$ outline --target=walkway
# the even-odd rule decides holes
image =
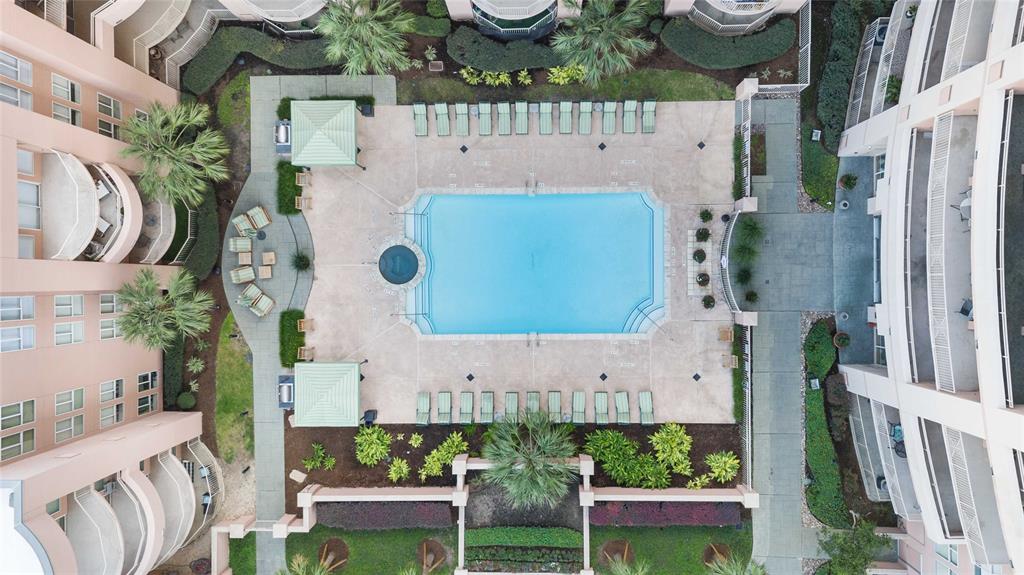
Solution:
[[[251,171],[233,211],[232,217],[260,204],[272,214],[272,224],[265,228],[266,240],[255,240],[253,258],[255,264],[263,251],[276,251],[278,261],[273,270],[273,278],[255,282],[277,303],[272,312],[262,319],[234,303],[240,291],[224,273],[225,292],[233,312],[253,355],[255,464],[257,498],[256,515],[258,522],[276,522],[285,512],[284,417],[278,406],[277,376],[285,370],[279,363],[279,317],[281,311],[291,308],[304,308],[312,285],[313,273],[298,274],[290,265],[290,256],[298,250],[313,256],[312,240],[303,215],[285,216],[276,212],[276,167],[278,159],[274,151],[272,136],[277,107],[282,97],[304,98],[327,95],[359,95],[372,94],[379,105],[395,105],[396,84],[393,77],[289,76],[272,76],[251,78]],[[285,539],[272,539],[269,532],[257,532],[257,574],[272,575],[285,567]],[[225,233],[222,269],[228,270],[236,266],[235,255],[227,250],[227,239],[237,234],[231,227]]]

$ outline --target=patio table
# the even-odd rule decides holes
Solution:
[[[263,266],[270,266],[276,264],[276,253],[273,251],[266,251],[261,254],[262,262]]]
[[[248,265],[252,264],[252,252],[238,252],[238,262],[240,266]]]
[[[263,265],[258,267],[258,275],[259,279],[272,279],[272,267],[268,265]]]

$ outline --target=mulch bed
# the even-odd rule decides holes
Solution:
[[[705,547],[702,555],[702,559],[705,564],[709,565],[717,560],[727,560],[731,554],[731,550],[729,545],[713,543]]]
[[[429,573],[447,561],[447,550],[441,543],[433,539],[424,539],[417,545],[417,560],[420,566],[425,567],[424,572]]]
[[[598,564],[606,566],[613,560],[618,559],[630,564],[635,560],[635,555],[632,546],[628,540],[621,539],[607,541],[600,546],[598,556]]]
[[[767,175],[766,160],[766,135],[764,131],[756,131],[751,133],[751,175]]]
[[[347,561],[349,554],[349,549],[346,543],[341,538],[329,538],[319,548],[317,558],[310,558],[311,561],[319,560],[320,557],[325,557],[328,565],[333,565]]]

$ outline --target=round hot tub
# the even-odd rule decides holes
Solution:
[[[419,259],[413,249],[405,245],[393,245],[384,250],[379,259],[378,266],[381,274],[385,280],[394,285],[404,285],[415,278],[419,269]]]

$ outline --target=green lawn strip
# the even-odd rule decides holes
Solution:
[[[216,197],[213,188],[208,186],[205,199],[196,209],[197,215],[197,237],[190,253],[184,263],[184,267],[194,275],[200,282],[208,277],[219,258],[221,247]]]
[[[746,192],[744,184],[744,174],[742,162],[744,147],[744,143],[743,136],[737,131],[734,136],[733,145],[733,153],[734,175],[732,195],[734,200],[738,200],[743,198]]]
[[[234,575],[255,575],[256,571],[256,534],[251,532],[241,539],[229,539],[229,565]]]
[[[248,127],[250,114],[250,75],[249,71],[243,71],[229,81],[217,101],[217,117],[222,127],[237,125]]]
[[[744,409],[745,396],[743,382],[745,374],[745,365],[746,361],[743,351],[743,344],[741,339],[743,335],[743,327],[739,325],[733,326],[734,336],[732,347],[732,352],[738,359],[738,366],[733,369],[733,398],[734,402],[733,409],[735,423],[742,423],[745,415],[745,407]]]
[[[163,369],[163,390],[164,406],[170,406],[175,405],[178,395],[183,389],[184,343],[184,338],[180,336],[170,348],[164,350],[162,359]]]
[[[471,529],[466,531],[466,547],[496,546],[543,547],[570,548],[582,548],[582,532],[566,528],[526,527],[495,527]]]
[[[454,554],[456,544],[456,530],[404,529],[373,531],[350,531],[317,525],[307,534],[291,534],[286,541],[286,549],[289,560],[296,554],[304,555],[314,562],[319,555],[319,546],[328,539],[335,537],[342,539],[348,545],[349,557],[340,573],[347,575],[384,575],[397,574],[402,569],[417,564],[416,555],[418,543],[426,538],[437,539]],[[451,564],[437,568],[431,575],[444,575],[453,573]],[[235,575],[243,574],[235,570]]]
[[[793,47],[796,39],[796,23],[789,19],[782,20],[760,32],[754,34],[738,36],[720,36],[704,31],[686,18],[673,18],[664,28],[660,36],[662,41],[667,48],[685,60],[702,68],[719,70],[739,68],[763,62],[767,62],[781,56]]]
[[[813,515],[825,524],[835,528],[850,528],[850,518],[843,496],[840,473],[836,460],[836,455],[827,424],[822,390],[807,389],[805,396],[806,413],[805,430],[807,464],[813,476],[813,482],[806,487],[805,491],[808,508]]]
[[[295,207],[295,198],[299,197],[302,193],[302,189],[296,182],[296,174],[302,171],[303,167],[293,165],[290,161],[284,160],[279,160],[277,166],[277,209],[280,214],[287,215],[293,215],[298,214],[302,211]]]
[[[223,459],[230,463],[242,449],[249,454],[253,454],[253,426],[251,413],[243,417],[242,412],[250,412],[253,408],[253,382],[252,367],[247,360],[247,347],[238,339],[233,339],[228,336],[234,331],[235,321],[233,315],[229,313],[221,328],[219,335],[216,369],[216,406],[215,417],[217,436],[217,446]]]
[[[637,558],[647,560],[651,568],[649,575],[701,574],[706,571],[702,555],[705,547],[713,542],[730,546],[732,556],[744,559],[750,558],[752,546],[752,531],[748,522],[740,529],[729,527],[698,527],[686,526],[664,527],[592,527],[590,532],[591,540],[591,560],[596,566],[602,544],[607,541],[619,539],[629,540]]]
[[[305,334],[298,331],[297,321],[304,318],[304,314],[303,310],[295,309],[289,309],[282,312],[280,318],[280,331],[279,335],[280,343],[280,359],[282,366],[289,367],[293,367],[297,360],[297,353],[299,348],[305,346]]]
[[[821,142],[811,141],[812,125],[805,123],[802,128],[801,146],[802,154],[802,174],[804,190],[816,203],[830,211],[834,209],[835,193],[839,161],[837,157],[824,148]]]

